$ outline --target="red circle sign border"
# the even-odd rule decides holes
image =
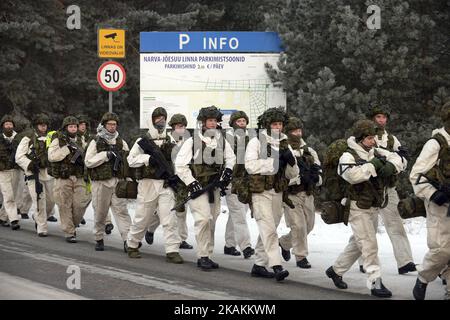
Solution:
[[[124,67],[119,63],[115,61],[106,61],[108,62],[104,62],[99,68],[97,74],[97,80],[100,85],[104,90],[113,92],[117,91],[121,88],[122,88],[125,83],[126,79],[126,73]],[[116,66],[120,68],[123,74],[123,78],[122,80],[117,87],[113,88],[109,88],[104,85],[101,81],[100,76],[103,69],[110,64],[116,65]]]

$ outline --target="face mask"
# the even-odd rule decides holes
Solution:
[[[13,133],[13,129],[11,128],[5,128],[4,127],[3,132],[5,135],[5,136],[10,137],[11,137]]]
[[[159,131],[161,131],[165,128],[166,124],[166,121],[164,120],[162,120],[154,124],[155,128]]]
[[[288,134],[288,140],[290,144],[291,144],[293,148],[298,148],[300,146],[301,140],[301,136],[297,135]]]

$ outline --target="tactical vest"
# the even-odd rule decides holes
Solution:
[[[149,166],[145,166],[145,165],[138,168],[135,168],[135,177],[137,180],[146,179],[153,179],[162,180],[162,178],[160,177],[155,177],[156,169],[152,164],[149,164]],[[172,149],[174,148],[175,144],[170,141],[170,137],[168,135],[165,140],[161,146],[159,147],[164,156],[165,159],[170,163],[172,163],[171,156]],[[147,139],[156,140],[152,138],[147,134],[146,134],[140,138],[145,139],[143,138]]]
[[[49,174],[55,178],[67,179],[71,176],[75,176],[77,178],[82,178],[84,175],[84,166],[76,163],[72,165],[71,161],[76,152],[72,150],[62,161],[49,163]],[[57,131],[52,137],[52,141],[58,138],[59,146],[61,149],[69,144],[68,137],[59,131]],[[81,137],[77,135],[75,144],[79,149],[83,150],[82,144]],[[84,160],[84,153],[83,155],[83,162]]]
[[[450,151],[449,146],[445,137],[442,134],[438,133],[431,138],[436,139],[440,146],[440,149],[438,157],[438,162],[426,175],[436,179],[441,183],[448,184],[450,183]]]
[[[246,174],[245,163],[236,163],[233,169],[233,181],[242,177]],[[238,152],[238,146],[240,147],[238,144],[238,137],[234,135],[234,146],[233,150],[235,155],[237,156]],[[248,144],[249,140],[249,136],[247,134],[244,139],[245,139],[244,146],[244,150],[239,149],[239,153],[244,153],[245,155],[245,150]]]
[[[36,154],[36,159],[33,159],[32,155],[28,154],[27,153],[27,157],[31,160],[37,160],[39,165],[40,170],[41,169],[48,168],[49,166],[48,155],[48,151],[46,145],[46,141],[39,140],[34,132],[32,132],[32,134],[26,136],[30,139],[29,143],[29,147],[34,148],[35,156]]]
[[[309,195],[313,194],[315,187],[314,185],[310,185],[306,186],[305,185],[301,183],[300,185],[292,185],[288,187],[288,190],[289,194],[297,194],[304,191],[308,195]],[[303,155],[299,157],[297,157],[297,161],[303,161],[309,167],[311,167],[315,162],[315,160],[309,149],[307,145],[305,145],[301,147],[297,150],[303,149]]]
[[[97,136],[95,137],[97,153],[108,151],[112,151],[120,155],[122,159],[119,166],[117,171],[113,171],[114,167],[115,160],[108,161],[95,168],[88,169],[89,177],[94,181],[107,180],[116,177],[120,179],[127,177],[128,173],[126,158],[128,152],[123,150],[123,141],[119,136],[116,140],[116,144],[114,145],[108,144],[106,140]]]
[[[277,174],[271,175],[251,174],[250,177],[249,188],[251,193],[261,193],[265,191],[271,190],[273,188],[277,193],[286,191],[288,189],[289,179],[285,178],[285,174],[284,170],[278,170]],[[288,149],[288,141],[289,140],[285,139],[281,141],[279,147],[280,152],[284,150]],[[272,149],[271,144],[267,143],[267,158],[271,157]],[[260,142],[261,146],[265,144],[263,135]]]
[[[4,137],[2,133],[0,133],[0,171],[4,171],[13,169],[17,168],[16,164],[15,163],[15,151],[16,147],[14,141],[10,142],[6,139]]]
[[[198,143],[195,142],[195,138],[199,139],[199,137],[194,137],[193,140],[192,155],[193,153],[192,163],[190,164],[190,168],[192,172],[193,177],[203,186],[208,185],[212,180],[221,175],[225,164],[215,164],[217,163],[208,164],[203,160],[201,164],[196,164],[194,157],[197,151],[200,153],[196,157],[205,155],[205,149],[208,147],[204,141],[201,141],[202,148],[200,151],[198,147]],[[208,153],[214,158],[216,154],[216,149],[221,147],[221,143],[223,146],[223,155],[224,153],[225,142],[223,136],[221,136],[221,141],[218,141],[218,145],[217,148]],[[224,163],[224,157],[223,159]]]
[[[355,184],[348,184],[347,193],[350,200],[356,201],[356,205],[361,209],[368,209],[372,207],[378,207],[376,208],[384,207],[388,204],[385,198],[385,182],[381,179],[377,177],[371,177],[369,181],[365,181],[361,183]],[[346,152],[349,152],[354,158],[356,163],[361,160],[361,158],[354,149],[348,148]]]

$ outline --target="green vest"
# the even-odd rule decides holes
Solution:
[[[156,174],[156,168],[151,164],[148,165],[150,166],[144,166],[146,165],[136,168],[135,169],[135,177],[137,180],[146,179],[155,179],[162,180],[162,178],[160,177],[156,177],[155,172]],[[160,147],[161,151],[163,154],[165,159],[170,163],[172,163],[171,156],[172,150],[175,146],[175,144],[170,141],[170,137],[168,135],[165,140],[161,146]],[[143,139],[150,139],[154,140],[147,134],[141,137]]]
[[[74,177],[80,178],[84,177],[84,165],[82,166],[76,163],[72,165],[71,160],[76,152],[71,151],[71,153],[65,157],[62,161],[56,162],[50,162],[49,167],[49,174],[55,178],[67,179],[71,176],[76,176]],[[52,136],[52,141],[57,138],[59,143],[59,147],[62,148],[69,144],[69,138],[65,135],[58,131]],[[75,144],[76,144],[78,148],[83,149],[82,144],[81,137],[77,135]],[[84,160],[84,153],[83,155],[83,162]]]
[[[438,181],[442,184],[450,184],[450,151],[449,146],[445,137],[442,134],[438,133],[432,137],[439,143],[440,147],[438,158],[438,163],[431,169],[426,173],[427,176]]]
[[[10,142],[6,139],[4,137],[2,133],[0,133],[0,171],[4,171],[13,169],[17,168],[14,157],[15,157],[15,150],[17,147],[15,141]]]
[[[246,175],[245,163],[236,163],[233,169],[233,181],[235,181],[240,178],[241,178]],[[238,145],[238,138],[236,135],[234,138],[234,150],[233,150],[236,156],[241,153],[245,154],[245,150],[248,144],[249,140],[249,136],[247,134],[244,139],[245,139],[244,146],[242,146]]]
[[[387,145],[384,149],[384,147],[379,147],[386,150],[387,150],[391,152],[395,152],[394,149],[394,145],[395,141],[393,135],[389,133],[388,136],[387,141]],[[396,187],[398,179],[397,175],[393,175],[389,177],[386,182],[387,186],[390,188]]]
[[[95,138],[97,153],[108,151],[113,151],[118,154],[119,154],[122,159],[119,166],[117,171],[113,171],[114,167],[115,160],[108,161],[94,168],[88,169],[89,177],[90,175],[91,180],[96,181],[107,180],[116,177],[120,179],[126,178],[128,175],[128,170],[127,163],[126,159],[128,152],[123,150],[123,141],[119,136],[116,140],[116,144],[114,145],[108,144],[106,140],[97,136]]]
[[[193,176],[201,185],[203,187],[210,183],[213,179],[222,174],[224,164],[218,164],[214,163],[210,164],[205,163],[203,156],[205,153],[205,151],[208,147],[205,142],[202,141],[199,136],[193,136],[193,145],[192,150],[193,158],[190,167]],[[207,154],[214,158],[216,154],[216,150],[219,150],[224,153],[224,138],[222,135],[221,138],[218,142],[217,148],[211,151],[206,153]],[[199,151],[198,157],[202,156],[202,163],[196,164],[194,157],[197,151]],[[201,142],[201,150],[198,149]],[[224,156],[221,160],[224,161]]]
[[[46,141],[38,140],[38,139],[34,131],[32,133],[27,135],[27,136],[30,140],[29,145],[29,147],[34,148],[34,151],[39,164],[39,168],[41,169],[48,168],[49,166],[48,155],[48,151],[46,145]],[[29,154],[27,154],[27,157],[31,160],[36,160]]]
[[[378,207],[376,208],[384,207],[388,204],[385,198],[385,194],[386,182],[382,179],[378,177],[371,177],[369,181],[365,181],[361,183],[355,184],[348,184],[347,192],[350,200],[356,201],[356,205],[361,209],[368,209],[372,207]],[[346,152],[349,152],[354,158],[356,163],[361,160],[361,158],[354,149],[348,148]]]
[[[261,193],[265,191],[271,190],[273,188],[277,193],[286,191],[288,188],[289,180],[285,176],[285,170],[278,170],[277,174],[271,175],[251,174],[249,181],[249,189],[251,193]],[[288,140],[284,138],[280,143],[279,149],[280,151],[288,149]],[[272,149],[270,144],[267,143],[267,159],[271,156]],[[261,139],[260,144],[265,145],[264,141],[261,140],[264,139],[264,135]]]

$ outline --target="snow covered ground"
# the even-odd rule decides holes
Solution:
[[[351,234],[351,229],[343,224],[326,225],[317,213],[315,226],[309,237],[309,254],[308,259],[312,265],[311,269],[306,270],[296,267],[294,257],[288,262],[283,263],[290,273],[289,280],[337,290],[330,279],[326,277],[325,271],[335,260],[345,247]],[[412,290],[416,280],[417,272],[399,276],[390,241],[380,219],[380,225],[378,234],[379,256],[381,262],[383,283],[392,291],[394,299],[413,299]],[[242,256],[234,257],[223,254],[225,227],[228,218],[227,207],[222,205],[222,212],[217,220],[215,240],[215,255],[213,259],[223,267],[249,272],[253,264],[253,259],[245,260]],[[412,248],[415,263],[420,264],[427,250],[426,239],[426,224],[424,218],[408,219],[405,223]],[[371,294],[366,285],[366,276],[359,272],[358,263],[343,277],[349,286],[349,291],[365,294]],[[150,246],[144,243],[142,252],[164,255],[163,238],[163,231],[161,227],[156,230],[154,244]],[[194,250],[182,250],[181,253],[185,260],[196,261],[195,250],[195,239],[192,215],[188,212],[187,220],[189,231],[188,242],[194,245]],[[439,278],[428,285],[427,299],[443,299],[445,287]],[[253,246],[255,245],[258,234],[258,229],[255,221],[248,212],[247,218]],[[93,230],[93,211],[91,205],[86,214],[87,225],[82,227],[83,230]],[[105,246],[113,238],[114,242],[121,240],[116,227],[112,234],[105,239]],[[283,217],[278,229],[279,235],[289,232]],[[129,201],[129,213],[134,216],[134,202]]]

